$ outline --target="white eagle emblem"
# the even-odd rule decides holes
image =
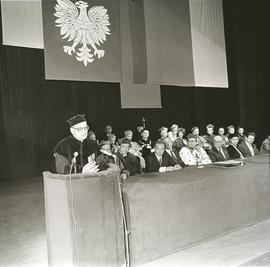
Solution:
[[[107,27],[110,25],[109,18],[107,11],[103,6],[94,6],[87,11],[88,3],[83,1],[78,1],[74,4],[69,0],[57,0],[55,7],[56,12],[54,14],[57,18],[55,21],[57,27],[61,27],[60,34],[62,35],[62,39],[68,38],[68,42],[74,41],[73,42],[72,46],[64,46],[63,48],[65,53],[72,55],[72,52],[76,54],[76,59],[81,62],[86,66],[94,61],[94,56],[100,58],[104,56],[105,52],[106,51],[97,49],[97,47],[106,40],[106,35],[110,35],[110,29]],[[78,50],[80,51],[75,51],[75,49],[78,44],[83,44]],[[92,55],[91,49],[87,46],[90,45],[94,49],[94,53]]]

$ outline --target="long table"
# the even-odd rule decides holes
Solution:
[[[232,168],[226,168],[209,166],[201,168],[195,167],[189,167],[172,173],[155,173],[145,174],[128,178],[123,187],[123,191],[129,230],[130,258],[132,265],[138,265],[165,256],[194,243],[209,239],[261,221],[270,217],[270,188],[269,165],[269,155],[249,158],[245,165]]]

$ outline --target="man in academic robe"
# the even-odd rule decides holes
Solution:
[[[154,146],[155,151],[149,155],[146,159],[146,172],[150,173],[153,172],[163,172],[181,169],[181,167],[179,164],[175,164],[175,162],[165,150],[165,143],[162,141],[157,141],[155,144],[155,148]]]
[[[69,125],[70,131],[72,135],[62,140],[58,143],[54,149],[54,155],[55,159],[56,171],[58,173],[64,174],[76,172],[82,172],[84,167],[85,172],[91,173],[92,172],[96,172],[98,168],[94,162],[97,152],[97,146],[96,142],[87,138],[89,127],[86,122],[85,115],[77,114],[66,121]]]
[[[211,164],[212,162],[205,150],[197,144],[197,135],[191,134],[190,133],[187,137],[187,146],[182,148],[179,153],[182,160],[186,166],[201,165]]]
[[[145,160],[146,158],[150,153],[151,155],[152,143],[152,142],[150,138],[149,137],[150,133],[148,129],[143,129],[141,133],[141,137],[138,142],[138,143],[141,147],[142,148],[141,153],[142,151],[142,156]]]
[[[223,139],[222,137],[218,135],[219,136],[215,136],[213,140],[213,146],[208,152],[208,154],[212,162],[224,161],[229,160],[231,159],[229,154],[226,148],[224,147],[223,146]]]
[[[255,135],[256,137],[255,133],[251,132],[250,133],[249,132],[245,141],[238,144],[238,149],[240,150],[244,157],[252,157],[259,154],[259,152],[255,144],[254,145]]]
[[[244,159],[244,157],[241,152],[237,147],[237,146],[239,142],[239,138],[237,134],[231,134],[233,135],[229,135],[228,139],[229,139],[230,144],[227,148],[227,150],[229,154],[231,159],[240,159],[238,158]]]

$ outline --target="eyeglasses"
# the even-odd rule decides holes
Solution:
[[[73,127],[72,128],[79,132],[88,131],[89,130],[89,126],[84,126],[86,127],[81,127],[77,128]]]

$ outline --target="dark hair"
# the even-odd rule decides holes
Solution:
[[[253,136],[255,139],[256,135],[254,132],[249,132],[247,136],[248,137],[249,136]]]
[[[131,145],[130,144],[130,140],[125,138],[124,138],[120,141],[120,145],[125,144]]]
[[[196,135],[192,134],[188,134],[187,139],[188,140],[194,138],[192,139],[196,139]]]
[[[159,140],[155,142],[155,146],[159,144],[164,145],[164,149],[165,147],[165,142],[164,142],[160,140]]]

